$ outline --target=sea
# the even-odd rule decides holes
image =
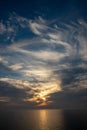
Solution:
[[[3,111],[5,110],[0,111],[0,130],[87,130],[87,111],[85,110],[66,110],[50,109],[46,109],[48,110],[43,109],[41,110],[11,110]]]

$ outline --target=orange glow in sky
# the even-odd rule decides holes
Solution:
[[[47,103],[46,102],[43,102],[37,106],[41,106],[42,107],[47,105]]]

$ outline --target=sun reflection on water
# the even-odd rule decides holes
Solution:
[[[53,110],[49,109],[51,110],[47,110],[43,109],[45,110],[39,110],[39,124],[40,130],[55,130],[53,129],[58,130],[64,130],[64,119],[63,114],[61,110]]]
[[[40,117],[40,130],[49,130],[47,120],[47,111],[45,110],[41,110],[39,111]]]

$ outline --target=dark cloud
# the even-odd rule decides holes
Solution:
[[[56,109],[57,108],[62,109],[60,108],[65,109],[77,109],[84,108],[82,109],[87,108],[87,89],[82,89],[78,91],[76,91],[76,92],[72,90],[70,91],[65,91],[59,92],[52,94],[49,100],[53,102],[53,103],[49,105],[51,106],[49,107],[54,108],[54,105]]]
[[[82,84],[79,84],[83,81],[84,84],[84,80],[87,80],[86,75],[87,77],[87,69],[77,68],[72,68],[74,69],[63,70],[62,79],[62,86],[65,86],[62,88],[66,88],[68,86],[72,89],[74,87],[80,87],[81,86],[82,88]],[[75,86],[75,84],[76,84],[76,85]]]
[[[24,99],[33,97],[33,95],[32,94],[28,94],[31,89],[29,88],[30,89],[25,89],[15,88],[17,87],[13,85],[4,81],[0,81],[0,101],[1,99],[0,103],[1,109],[5,109],[5,107],[9,109],[14,108],[18,108],[16,109],[21,108],[26,108],[31,109],[29,108],[34,108],[36,104],[35,102],[24,101]]]
[[[0,96],[7,97],[9,97],[13,102],[13,100],[17,102],[18,100],[23,101],[21,100],[27,96],[26,91],[23,90],[25,89],[21,89],[17,88],[13,85],[3,81],[0,81]]]

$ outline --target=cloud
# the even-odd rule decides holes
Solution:
[[[18,80],[11,79],[5,78],[1,78],[0,81],[0,104],[2,103],[7,104],[8,107],[10,103],[10,107],[15,106],[13,107],[20,108],[35,108],[36,105],[42,103],[42,101],[41,97],[45,96],[47,99],[48,106],[45,107],[50,108],[73,108],[71,109],[80,108],[85,108],[87,104],[86,105],[87,100],[87,96],[86,88],[83,88],[77,91],[74,91],[73,89],[69,91],[65,90],[66,91],[61,91],[61,89],[59,85],[59,89],[58,86],[59,83],[60,86],[60,82],[57,84],[55,82],[49,83],[44,84],[43,82],[42,84],[36,83],[38,84],[29,83],[28,81]],[[35,104],[33,103],[36,102]]]
[[[86,97],[87,93],[87,90],[86,92],[87,89],[82,89],[83,90],[75,91],[74,90],[68,91],[62,91],[51,94],[50,98],[49,96],[49,101],[53,102],[50,104],[50,108],[54,108],[54,104],[55,106],[55,108],[61,109],[61,108],[65,109],[69,108],[67,109],[83,109],[84,107],[84,110],[87,106],[87,102],[86,104],[87,100],[87,95]]]
[[[73,91],[77,92],[87,88],[87,65],[86,67],[87,61],[87,36],[86,38],[87,30],[87,22],[83,20],[79,20],[66,23],[57,21],[50,22],[50,20],[46,20],[39,16],[38,18],[34,19],[30,19],[19,16],[15,14],[14,14],[9,17],[9,18],[6,23],[2,22],[1,22],[0,26],[1,30],[0,35],[1,39],[2,39],[0,43],[0,65],[2,69],[0,69],[1,74],[0,75],[0,76],[4,78],[7,77],[14,80],[15,79],[24,80],[29,82],[34,83],[31,87],[32,92],[33,91],[38,91],[36,95],[35,95],[30,99],[33,101],[37,99],[40,100],[40,93],[42,93],[42,91],[45,91],[45,96],[51,96],[52,93],[56,93],[60,91],[64,92],[69,91],[69,92]],[[17,81],[19,87],[21,87],[22,86],[23,82],[21,81]],[[12,84],[15,84],[15,82],[11,80],[7,80]],[[28,96],[25,100],[28,101],[30,100]],[[37,87],[33,86],[36,81]],[[19,82],[21,82],[21,86],[19,84]],[[39,97],[36,96],[39,94]],[[2,95],[2,99],[4,99],[3,97]]]
[[[34,82],[31,83],[27,81],[19,80],[12,79],[8,78],[0,78],[0,100],[1,98],[0,102],[15,103],[17,106],[18,104],[18,103],[23,105],[24,104],[30,103],[29,104],[32,102],[36,102],[36,104],[40,104],[43,100],[43,97],[46,97],[47,99],[48,95],[49,95],[55,92],[60,91],[61,91],[60,85],[60,81],[57,82],[57,83],[54,81],[52,81],[48,83],[49,82],[45,83],[41,83],[41,84],[37,82],[34,83]]]
[[[5,25],[2,23],[0,23],[0,34],[1,34],[5,33],[6,29]]]
[[[10,101],[8,97],[0,96],[0,102],[9,102]]]
[[[87,75],[87,69],[86,68],[76,67],[78,68],[73,68],[65,70],[64,69],[62,73],[61,71],[62,75],[61,78],[62,76],[62,86],[64,86],[64,89],[67,90],[71,90],[78,91],[78,90],[86,88],[87,90],[87,77],[86,79]]]
[[[29,23],[30,28],[33,33],[37,35],[41,35],[47,30],[47,26],[45,24],[45,20],[43,20],[40,16],[39,19],[35,21],[30,20]]]
[[[7,103],[7,100],[9,102],[16,101],[16,103],[19,99],[21,101],[24,96],[25,98],[25,94],[27,94],[21,89],[16,88],[15,86],[11,84],[4,81],[1,81],[0,79],[0,96],[3,100],[4,102],[5,98]],[[9,99],[10,100],[8,100],[8,99]],[[1,100],[1,102],[2,102],[2,101]]]
[[[22,64],[23,65],[22,63],[17,64],[19,63],[15,64],[8,67],[11,68],[13,70],[18,70],[23,68]]]
[[[2,63],[6,65],[7,63],[8,65],[8,61],[6,60],[1,56],[0,59],[0,63]]]

